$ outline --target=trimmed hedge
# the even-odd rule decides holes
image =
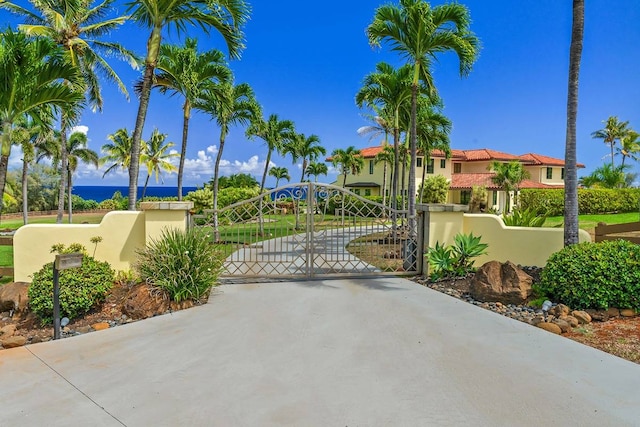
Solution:
[[[638,211],[640,203],[640,188],[626,188],[622,189],[578,189],[578,207],[580,214],[594,214],[617,213],[634,212]],[[545,214],[548,216],[560,216],[564,214],[564,189],[549,189],[545,190],[533,189],[524,189],[520,191],[519,201],[521,208],[534,210],[537,214]]]

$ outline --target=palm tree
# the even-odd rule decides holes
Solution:
[[[34,13],[14,4],[6,2],[2,5],[14,12],[25,16],[29,24],[20,25],[19,29],[27,34],[48,38],[61,47],[68,53],[72,64],[80,70],[85,86],[88,101],[94,110],[101,110],[103,103],[99,83],[98,74],[117,84],[121,92],[129,97],[125,86],[113,69],[108,64],[103,55],[116,56],[129,62],[136,69],[138,62],[134,54],[117,43],[99,40],[99,38],[113,31],[125,22],[126,17],[122,16],[105,20],[101,20],[112,8],[113,0],[106,0],[94,7],[91,4],[94,0],[70,0],[52,1],[30,0],[38,13]],[[67,168],[66,140],[68,128],[77,117],[65,110],[61,117],[60,164],[61,178],[59,188],[59,198],[57,222],[62,222],[65,180],[63,177]]]
[[[276,180],[275,188],[277,188],[280,180],[285,179],[289,182],[291,178],[287,169],[288,168],[282,167],[272,167],[269,171],[269,175],[277,179]]]
[[[629,169],[630,165],[621,165],[613,168],[609,163],[605,163],[602,167],[596,168],[590,175],[579,178],[579,183],[583,186],[589,188],[603,188],[612,189],[625,187],[627,186],[626,179],[627,175],[625,171]]]
[[[518,160],[514,160],[507,163],[493,161],[488,168],[496,174],[491,178],[493,182],[506,192],[507,197],[505,210],[509,212],[511,205],[511,198],[510,193],[518,191],[521,182],[530,177],[529,172],[525,170],[522,164]]]
[[[0,117],[2,129],[0,136],[0,194],[4,193],[8,161],[11,152],[13,127],[16,120],[26,115],[41,123],[45,123],[53,117],[54,110],[79,108],[83,97],[81,91],[77,90],[81,83],[81,75],[76,67],[72,67],[63,51],[48,40],[40,38],[33,39],[8,29],[0,34],[0,96]]]
[[[635,161],[639,160],[638,153],[640,153],[640,134],[630,128],[620,139],[620,147],[616,148],[617,152],[622,156],[621,166],[625,167],[625,161],[627,157]]]
[[[616,142],[622,139],[628,131],[629,122],[627,121],[621,122],[616,116],[611,116],[605,121],[603,121],[605,127],[592,133],[592,138],[602,139],[604,143],[610,147],[611,153],[611,166],[615,168],[614,159],[614,149]]]
[[[159,132],[158,129],[154,129],[148,141],[143,144],[143,148],[141,152],[141,163],[145,163],[147,170],[147,175],[141,198],[142,201],[144,199],[150,176],[153,174],[157,183],[161,177],[162,171],[174,172],[178,169],[170,162],[170,158],[179,157],[178,153],[167,152],[175,145],[173,142],[164,143],[167,135]]]
[[[249,5],[243,0],[131,0],[127,5],[132,19],[152,31],[147,42],[147,51],[144,66],[143,80],[140,86],[140,99],[133,136],[131,159],[129,170],[129,210],[135,210],[139,169],[139,158],[142,134],[149,102],[152,85],[161,45],[163,31],[167,28],[174,29],[179,32],[186,31],[188,26],[199,26],[207,35],[213,29],[221,34],[226,43],[230,58],[238,58],[243,47],[243,35],[241,28],[249,16]]]
[[[572,11],[573,17],[569,62],[567,112],[567,124],[565,150],[565,160],[564,233],[564,245],[568,246],[579,243],[578,203],[577,180],[577,153],[576,149],[577,143],[576,129],[578,104],[578,92],[579,72],[584,35],[584,0],[573,0],[573,7]]]
[[[346,178],[349,173],[355,175],[359,174],[364,166],[364,159],[362,158],[361,151],[356,149],[354,146],[350,146],[346,149],[336,149],[332,152],[331,159],[334,166],[339,168],[343,177],[343,189],[346,185]]]
[[[105,171],[103,174],[103,178],[109,173],[120,167],[123,171],[128,170],[130,162],[132,140],[131,136],[126,128],[121,128],[114,133],[107,136],[111,143],[105,144],[100,148],[102,152],[107,154],[99,160],[102,165],[106,163],[112,163]]]
[[[383,62],[376,64],[376,71],[366,76],[362,87],[356,95],[356,104],[361,108],[367,106],[376,109],[384,121],[383,126],[393,133],[394,162],[391,181],[391,209],[397,209],[398,178],[400,156],[399,152],[401,128],[400,121],[401,109],[406,107],[409,103],[411,98],[411,84],[412,68],[406,65],[396,70],[389,64]],[[393,221],[395,225],[395,214],[393,213]]]
[[[421,188],[419,196],[419,200],[423,201],[424,188],[424,184],[426,176],[427,166],[430,162],[432,150],[438,149],[444,152],[447,157],[450,155],[449,138],[449,133],[451,132],[452,124],[450,120],[434,108],[435,106],[428,102],[425,97],[425,102],[420,103],[418,114],[418,124],[417,131],[418,145],[424,156],[421,181]]]
[[[210,115],[216,122],[220,128],[219,145],[214,168],[213,189],[213,209],[217,211],[218,195],[218,187],[219,167],[226,139],[231,125],[249,125],[256,117],[261,115],[260,106],[256,101],[254,93],[251,87],[245,83],[234,85],[228,82],[213,84],[203,91],[200,98],[194,103],[194,107]],[[216,242],[219,238],[217,219],[217,214],[214,214],[214,225],[216,236]]]
[[[177,184],[178,200],[182,200],[182,192],[184,168],[188,136],[189,122],[193,103],[205,87],[213,82],[228,81],[231,77],[231,72],[227,66],[223,53],[218,50],[211,50],[198,54],[196,39],[187,38],[184,46],[168,45],[161,45],[157,66],[157,73],[153,82],[153,86],[158,88],[162,94],[167,93],[171,96],[180,95],[184,98],[183,107],[183,119],[182,142],[178,171]]]
[[[303,134],[295,134],[292,139],[284,144],[283,149],[283,154],[290,154],[294,163],[301,159],[302,162],[302,174],[300,180],[303,183],[309,161],[314,161],[321,155],[326,155],[326,150],[320,143],[320,138],[316,135],[311,135],[308,137]]]
[[[326,164],[324,163],[315,162],[311,162],[307,167],[307,168],[306,172],[307,176],[315,176],[315,178],[314,182],[318,182],[318,176],[321,175],[325,175],[325,177],[328,173],[328,168]]]
[[[99,158],[97,153],[87,147],[87,135],[81,132],[74,132],[69,135],[67,142],[68,165],[67,163],[67,181],[68,203],[68,217],[69,223],[72,223],[72,180],[73,174],[77,169],[79,162],[96,165],[96,169],[99,165]]]
[[[387,169],[389,164],[393,169],[394,161],[394,153],[393,148],[385,142],[382,150],[375,156],[374,160],[375,164],[382,162],[383,164],[383,184],[382,189],[383,205],[386,206],[387,173]]]
[[[409,173],[412,178],[409,182],[409,224],[410,238],[415,238],[415,203],[416,199],[415,174],[417,151],[417,102],[420,80],[430,89],[431,93],[435,92],[430,69],[432,59],[439,53],[450,51],[455,52],[459,59],[461,76],[467,76],[478,55],[479,43],[477,37],[469,30],[470,18],[468,9],[463,5],[456,3],[439,5],[433,8],[425,0],[399,0],[399,5],[383,5],[377,9],[373,21],[366,30],[371,45],[379,47],[382,41],[388,42],[393,50],[398,52],[407,59],[414,70],[412,80],[410,142],[410,169]]]
[[[272,153],[275,151],[280,153],[285,142],[289,141],[294,136],[295,132],[293,121],[287,120],[279,120],[278,114],[271,114],[266,122],[262,117],[256,117],[249,127],[246,132],[249,137],[257,136],[264,140],[268,147],[268,151],[265,163],[265,167],[260,186],[260,194],[264,189],[267,173],[270,166]]]

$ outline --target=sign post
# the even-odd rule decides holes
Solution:
[[[67,269],[81,267],[82,263],[83,255],[82,253],[71,253],[69,254],[62,254],[56,255],[55,261],[53,267],[53,311],[54,333],[54,340],[60,339],[60,316],[59,285],[59,272]]]

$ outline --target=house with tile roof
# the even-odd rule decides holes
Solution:
[[[498,210],[500,206],[504,206],[506,195],[492,180],[494,173],[489,170],[491,163],[495,161],[507,163],[511,161],[520,161],[531,177],[520,184],[520,189],[543,189],[564,188],[564,160],[534,153],[515,155],[485,148],[466,150],[452,149],[449,158],[443,151],[433,150],[429,158],[425,159],[424,155],[418,154],[415,180],[416,188],[420,188],[424,168],[426,168],[425,177],[443,175],[451,183],[447,203],[469,204],[472,188],[476,186],[485,186],[488,194],[488,207]],[[388,196],[391,180],[391,168],[388,166],[387,182],[383,184],[384,164],[375,162],[375,156],[383,150],[382,146],[366,147],[360,150],[365,162],[365,166],[359,175],[347,175],[346,187],[357,194],[364,196],[382,195],[383,190]],[[399,186],[407,191],[409,178],[407,175],[404,185]],[[335,183],[337,185],[342,184],[343,176],[339,175]],[[577,167],[585,167],[579,163]]]

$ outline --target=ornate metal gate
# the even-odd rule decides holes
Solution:
[[[361,197],[342,188],[328,184],[300,183],[276,188],[260,196],[225,207],[216,211],[210,210],[201,215],[193,215],[194,223],[199,226],[212,227],[215,242],[226,256],[223,277],[304,277],[395,274],[415,274],[418,266],[418,240],[415,232],[409,233],[407,211],[394,209]]]

